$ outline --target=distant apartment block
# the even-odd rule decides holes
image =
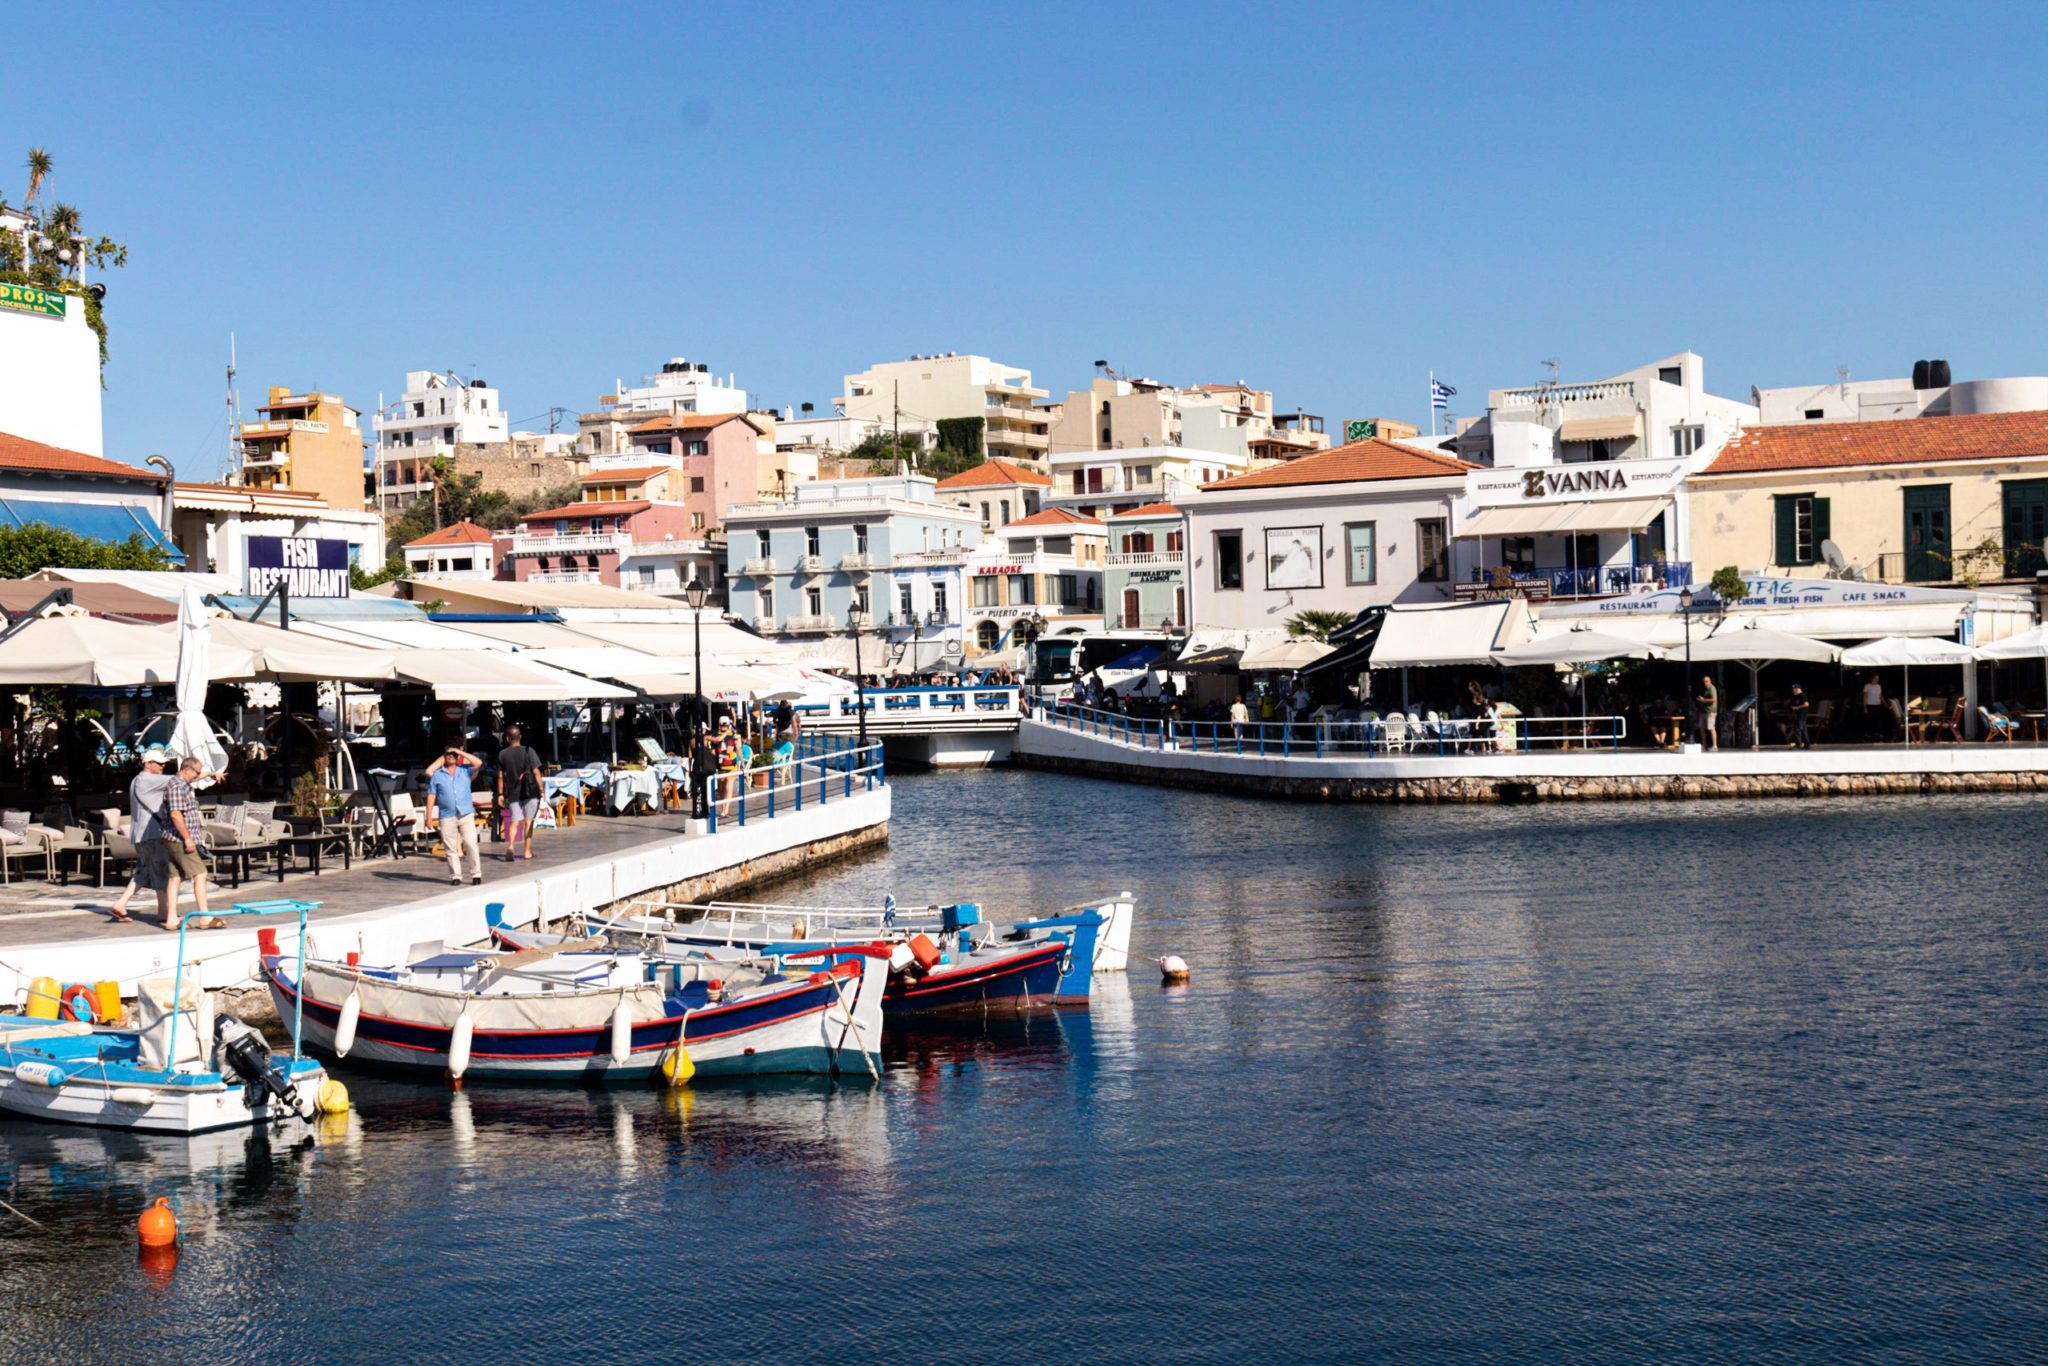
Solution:
[[[362,510],[365,504],[363,443],[359,412],[337,395],[317,392],[295,393],[284,387],[270,387],[267,401],[258,407],[259,421],[243,423],[236,432],[240,448],[236,483],[245,488],[315,494],[336,510]]]
[[[374,479],[378,509],[389,512],[432,495],[434,460],[453,456],[460,446],[501,446],[508,441],[509,423],[498,392],[477,379],[465,380],[450,372],[408,371],[404,392],[396,402],[381,403],[372,424],[375,440]]]
[[[950,419],[978,418],[984,422],[983,447],[988,456],[1035,463],[1043,461],[1049,449],[1051,414],[1037,406],[1048,392],[1032,386],[1031,371],[998,363],[981,355],[914,355],[908,359],[877,364],[862,373],[845,376],[845,390],[836,403],[844,417],[889,428],[898,419],[936,425]]]
[[[1300,412],[1275,415],[1272,392],[1252,389],[1246,384],[1176,387],[1147,379],[1099,375],[1086,390],[1070,391],[1051,427],[1051,454],[1182,445],[1259,460],[1287,460],[1330,446],[1322,417]]]
[[[1752,398],[1764,426],[1808,422],[1859,422],[1991,413],[2048,410],[2048,377],[2031,376],[1955,381],[1948,360],[1923,360],[1915,363],[1910,376],[1893,379],[1851,380],[1845,374],[1831,383],[1752,389]]]

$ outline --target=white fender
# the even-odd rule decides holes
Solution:
[[[352,1048],[356,1038],[361,1010],[360,994],[352,989],[341,1008],[334,1039],[334,1050],[337,1057],[346,1057]]]
[[[110,1094],[111,1101],[117,1104],[145,1108],[153,1104],[159,1096],[154,1089],[146,1087],[121,1087],[113,1090]]]
[[[622,1066],[629,1061],[631,1054],[631,1032],[634,1023],[630,1004],[622,998],[613,1014],[610,1024],[610,1054],[613,1064]]]
[[[465,1006],[452,1029],[448,1060],[448,1070],[451,1077],[458,1080],[464,1075],[470,1062],[474,1030],[473,1018]]]
[[[62,1068],[50,1063],[38,1061],[23,1061],[15,1064],[14,1073],[17,1080],[53,1089],[60,1089],[68,1079],[67,1074]]]

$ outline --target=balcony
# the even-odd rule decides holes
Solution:
[[[605,580],[602,574],[597,571],[582,570],[584,571],[545,571],[533,573],[527,577],[526,582],[554,584],[603,584]]]
[[[588,533],[542,534],[520,532],[513,535],[509,553],[515,555],[563,553],[622,552],[633,544],[629,533]]]
[[[763,556],[746,560],[741,573],[746,575],[760,577],[771,577],[778,573],[778,563],[774,556]]]
[[[871,571],[878,567],[875,557],[864,550],[845,555],[840,560],[838,566],[842,571]]]
[[[784,623],[784,628],[787,632],[802,634],[815,634],[828,633],[841,628],[841,624],[830,616],[821,614],[807,614],[788,617]]]
[[[282,469],[288,462],[288,456],[281,450],[258,452],[245,452],[240,461],[240,467],[245,470],[254,469]]]
[[[1127,568],[1161,566],[1181,566],[1185,560],[1184,551],[1148,551],[1144,552],[1112,553],[1105,556],[1105,566],[1115,568]]]
[[[1692,582],[1693,565],[1689,562],[1669,561],[1653,565],[1570,568],[1517,568],[1502,566],[1486,572],[1475,570],[1471,582],[1453,585],[1453,598],[1461,600],[1521,597],[1533,601],[1606,597],[1685,586]]]
[[[923,550],[897,553],[893,558],[894,565],[907,567],[964,564],[972,548],[964,546],[948,546]]]
[[[803,574],[815,574],[824,572],[826,566],[824,558],[821,554],[813,553],[809,553],[799,556],[796,564],[796,572]]]
[[[1632,404],[1635,398],[1634,381],[1609,381],[1589,384],[1561,384],[1503,391],[1499,406],[1503,409],[1539,407],[1549,405],[1602,403],[1617,400]]]
[[[2021,544],[2009,547],[1989,538],[1972,548],[1880,553],[1873,562],[1863,566],[1863,578],[1887,584],[1971,585],[1997,581],[2033,582],[2048,564],[2048,555],[2041,544]]]

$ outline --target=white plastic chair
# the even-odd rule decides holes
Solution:
[[[1389,714],[1384,723],[1384,730],[1386,747],[1389,753],[1406,751],[1411,747],[1410,730],[1410,721],[1404,713],[1397,711]]]

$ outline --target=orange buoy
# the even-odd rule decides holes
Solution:
[[[178,1236],[178,1226],[176,1216],[169,1207],[167,1197],[158,1197],[154,1203],[142,1213],[138,1221],[138,1235],[143,1246],[150,1247],[161,1247],[175,1244]]]

